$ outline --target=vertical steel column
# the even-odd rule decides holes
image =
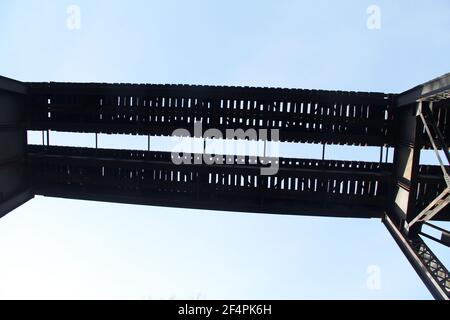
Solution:
[[[23,83],[0,76],[0,217],[4,216],[12,210],[24,203],[33,197],[30,180],[27,174],[26,159],[27,133],[25,125],[27,117],[26,109],[25,105],[27,88]]]

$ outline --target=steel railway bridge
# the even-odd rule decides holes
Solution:
[[[450,221],[450,179],[449,175],[450,113],[450,73],[438,78],[398,94],[266,88],[173,85],[106,84],[94,83],[25,83],[0,77],[0,217],[37,195],[66,198],[148,205],[261,213],[381,219],[435,299],[450,299],[450,273],[423,241],[425,236],[445,246],[450,246],[450,233],[435,225],[432,221]],[[204,129],[215,128],[225,133],[226,129],[278,129],[280,142],[381,147],[380,161],[372,162],[287,158],[271,159],[278,162],[279,170],[275,176],[260,175],[261,164],[250,157],[225,156],[235,158],[234,164],[189,164],[175,165],[170,152],[116,150],[109,149],[51,146],[48,140],[41,145],[27,144],[27,132],[31,130],[46,132],[50,131],[158,136],[170,136],[175,129],[184,128],[193,134],[193,121],[201,122]],[[440,165],[420,165],[420,152],[424,149],[434,149]],[[422,228],[425,224],[440,231],[440,238],[427,234]],[[382,150],[393,149],[393,163],[384,159]]]

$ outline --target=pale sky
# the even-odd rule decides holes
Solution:
[[[67,81],[236,85],[388,92],[397,93],[450,71],[449,51],[450,5],[449,0],[421,1],[233,1],[86,1],[2,1],[0,5],[0,75],[23,81]],[[232,299],[431,299],[429,293],[380,221],[249,214],[139,206],[37,197],[0,219],[0,298],[83,298],[166,299],[171,298]],[[367,7],[377,5],[381,10],[381,29],[367,28]],[[73,4],[81,8],[80,30],[69,30],[67,8]],[[370,266],[378,267],[381,287],[375,290],[367,286]],[[450,251],[430,244],[443,261],[450,265]],[[363,155],[335,150],[329,155],[338,158],[344,156],[357,157]],[[67,143],[80,142],[69,138]]]

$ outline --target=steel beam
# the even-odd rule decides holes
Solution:
[[[401,107],[416,103],[420,100],[424,101],[427,100],[435,100],[446,99],[450,97],[450,72],[444,75],[427,82],[423,84],[417,86],[400,94],[397,100],[397,105]]]
[[[433,201],[410,221],[406,227],[408,231],[414,224],[421,222],[426,222],[430,220],[446,207],[450,201],[450,178],[447,169],[450,163],[450,155],[442,134],[434,121],[431,111],[431,106],[433,102],[427,102],[419,101],[418,114],[421,120],[437,158],[443,175],[444,180],[447,186]],[[443,152],[448,163],[445,165],[439,153],[435,139],[436,139],[443,148]],[[433,130],[434,135],[433,135],[431,130]]]
[[[409,105],[397,110],[397,116],[396,147],[394,151],[393,174],[393,181],[391,194],[392,200],[392,207],[389,213],[392,220],[399,226],[405,222],[409,223],[414,217],[413,215],[416,210],[414,200],[414,196],[417,192],[417,183],[419,168],[420,150],[417,146],[420,144],[421,130],[420,124],[417,118],[417,112],[418,104]]]
[[[386,214],[383,218],[383,222],[397,243],[404,254],[428,289],[435,299],[444,300],[450,300],[450,273],[429,248],[422,239],[418,236],[409,237],[401,232],[392,219]]]
[[[450,73],[414,88],[398,96],[396,113],[397,119],[396,147],[394,155],[394,184],[392,205],[383,218],[384,223],[399,246],[422,280],[435,298],[449,300],[450,296],[450,283],[449,272],[423,241],[420,235],[430,237],[421,231],[423,224],[441,214],[448,216],[447,204],[450,200],[450,180],[445,166],[439,154],[439,148],[444,150],[447,160],[450,159],[448,152],[447,110],[445,106],[450,88]],[[421,148],[433,148],[437,155],[440,165],[433,168],[419,165]],[[429,107],[435,101],[439,101],[439,106],[434,114]],[[440,128],[447,130],[446,137],[441,133]],[[441,171],[440,178],[436,178],[438,167]],[[444,233],[442,239],[437,242],[445,243],[446,239]],[[428,203],[421,198],[430,199]]]
[[[165,136],[171,136],[174,130],[182,128],[194,135],[193,126],[195,120],[201,122],[204,131],[212,128],[220,130],[225,138],[226,129],[250,129],[263,130],[279,129],[281,142],[295,142],[383,146],[387,145],[392,146],[394,95],[378,93],[266,88],[160,85],[51,83],[29,83],[30,90],[28,105],[31,111],[30,130],[54,130],[75,132],[116,133]]]
[[[0,218],[12,210],[33,197],[30,191],[30,182],[26,164],[26,155],[27,135],[26,131],[27,111],[25,107],[25,97],[27,90],[27,86],[17,81],[0,76]]]
[[[145,204],[231,211],[305,215],[319,215],[361,218],[380,217],[386,205],[386,192],[390,177],[390,164],[362,162],[279,158],[280,169],[276,176],[260,176],[261,164],[255,164],[250,157],[239,158],[233,155],[233,164],[188,164],[176,165],[172,163],[171,153],[81,148],[31,146],[29,153],[30,170],[33,174],[34,192],[40,195],[66,197],[70,196],[98,200],[116,198],[125,202]],[[193,154],[195,158],[204,156],[200,154]]]
[[[0,77],[0,90],[2,90],[10,93],[14,93],[22,95],[26,94],[28,90],[28,86],[24,83],[16,80],[1,76]]]

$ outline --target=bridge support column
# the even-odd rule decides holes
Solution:
[[[26,172],[26,151],[27,141],[25,96],[26,92],[26,86],[20,82],[2,77],[0,77],[0,218],[33,197],[30,187],[29,176]]]
[[[450,273],[425,243],[420,235],[427,235],[421,232],[423,224],[430,220],[450,202],[449,194],[450,186],[450,180],[448,174],[448,162],[445,166],[439,155],[439,149],[443,151],[449,163],[450,158],[445,140],[434,120],[431,107],[434,100],[448,99],[450,90],[450,73],[442,77],[431,81],[401,94],[397,99],[397,119],[398,123],[396,135],[397,139],[394,157],[394,168],[391,205],[383,219],[383,222],[411,264],[435,299],[450,300]],[[417,207],[417,199],[420,153],[424,145],[423,136],[424,130],[438,158],[444,176],[444,180],[447,186],[440,195],[420,212]],[[436,241],[446,246],[446,233],[444,229],[442,240]]]

